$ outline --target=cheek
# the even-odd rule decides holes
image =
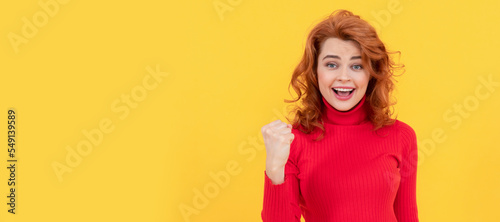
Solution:
[[[317,75],[318,77],[318,85],[321,87],[326,84],[329,84],[327,83],[328,81],[326,74],[325,76],[324,74],[321,70],[318,69]]]
[[[331,72],[326,71],[324,70],[318,69],[317,72],[318,80],[318,84],[321,86],[325,86],[329,88],[329,86],[333,83],[334,77]]]
[[[364,75],[360,75],[359,78],[356,79],[356,83],[358,87],[363,88],[365,88],[366,89],[368,85],[370,77],[368,74],[362,74]]]
[[[318,84],[320,93],[324,96],[329,94],[328,90],[329,90],[331,83],[330,83],[327,75],[321,75],[319,72],[318,74]]]

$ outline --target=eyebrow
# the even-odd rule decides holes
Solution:
[[[335,55],[327,55],[321,60],[327,59],[325,58],[330,58],[341,59],[339,56]],[[360,59],[361,59],[361,56],[354,56],[349,60]]]

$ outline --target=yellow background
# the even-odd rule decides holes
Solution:
[[[374,1],[249,1],[245,0],[165,1],[40,1],[56,3],[59,9],[43,23],[45,11],[38,1],[3,1],[0,5],[0,98],[2,147],[0,157],[0,221],[259,221],[263,195],[265,155],[259,128],[275,119],[284,119],[286,105],[282,99],[291,98],[287,88],[292,71],[302,55],[305,38],[311,27],[335,9],[346,8],[374,24],[389,49],[402,51],[401,61],[406,65],[406,73],[398,79],[396,95],[398,118],[413,127],[417,134],[420,152],[417,193],[420,221],[500,221],[500,149],[499,140],[500,128],[500,70],[498,66],[500,5],[497,1],[378,0]],[[15,216],[7,213],[7,111],[10,107],[17,111],[17,203]],[[103,135],[101,143],[93,148],[70,173],[63,174],[60,182],[53,167],[54,162],[65,164],[69,146],[73,151],[79,142],[87,140],[82,131],[96,129],[103,120],[112,121],[113,131]],[[140,89],[145,78],[152,84],[147,67],[169,73],[126,114],[111,109],[114,102]],[[10,42],[11,33],[22,37],[25,21],[33,22],[34,15],[42,26],[25,42],[16,46]],[[207,186],[211,196],[197,209],[193,203],[198,191],[203,192]],[[228,184],[218,185],[209,172],[229,175]],[[180,209],[191,206],[195,213],[184,218]],[[488,89],[480,82],[489,78],[495,83]],[[455,109],[460,103],[464,110],[461,115]]]

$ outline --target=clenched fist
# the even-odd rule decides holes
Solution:
[[[262,132],[265,144],[267,156],[266,159],[266,173],[273,183],[274,184],[279,184],[284,182],[284,171],[290,152],[290,146],[295,136],[291,133],[292,125],[284,123],[280,120],[276,120],[262,127]]]

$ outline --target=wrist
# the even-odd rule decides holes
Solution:
[[[267,157],[269,158],[266,158],[266,170],[273,171],[278,171],[285,168],[286,162],[284,164],[282,161],[278,161],[271,157]]]
[[[271,179],[272,183],[276,185],[284,182],[284,166],[282,167],[270,168],[266,168],[266,174],[269,179]]]

